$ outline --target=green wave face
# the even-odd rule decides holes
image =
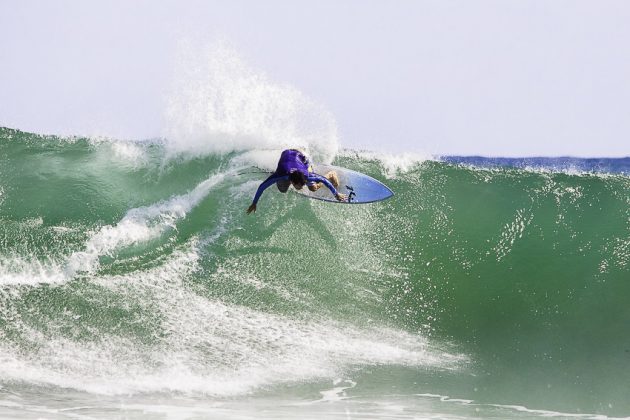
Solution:
[[[3,128],[0,132],[0,384],[6,390],[41,386],[107,396],[171,392],[222,399],[227,396],[308,394],[316,384],[345,377],[354,385],[352,396],[364,399],[394,393],[411,396],[446,395],[460,400],[465,413],[470,404],[487,407],[512,405],[557,412],[620,415],[629,413],[628,382],[630,375],[630,305],[630,180],[624,176],[474,168],[427,160],[396,169],[376,155],[346,151],[333,164],[361,171],[387,184],[397,194],[389,201],[363,206],[336,206],[268,189],[253,216],[244,213],[263,174],[249,173],[247,161],[237,153],[196,157],[169,154],[161,142],[123,142],[43,137]]]

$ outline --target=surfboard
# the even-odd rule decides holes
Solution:
[[[335,171],[339,179],[340,185],[336,188],[339,192],[347,195],[349,200],[341,202],[336,199],[325,185],[314,192],[305,187],[300,190],[291,189],[302,196],[313,199],[337,203],[348,204],[358,204],[371,203],[388,199],[394,195],[391,189],[379,181],[365,174],[341,167],[331,165],[317,164],[313,164],[313,172],[323,176],[330,171]]]

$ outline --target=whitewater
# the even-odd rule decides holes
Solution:
[[[209,62],[187,67],[167,106],[169,125],[163,138],[138,141],[98,137],[43,135],[0,127],[0,418],[439,418],[620,418],[630,416],[630,308],[630,183],[628,159],[492,159],[473,157],[434,157],[408,153],[397,155],[341,148],[333,115],[292,87],[275,83],[250,69],[229,51],[218,49],[207,55]],[[263,175],[255,171],[273,169],[281,149],[299,146],[315,160],[363,172],[389,185],[397,195],[385,202],[359,206],[332,205],[269,189],[253,216],[244,214]]]

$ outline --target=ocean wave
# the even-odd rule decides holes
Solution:
[[[626,338],[630,224],[630,180],[620,173],[593,176],[515,168],[470,166],[419,155],[394,155],[344,150],[332,162],[366,173],[386,183],[397,194],[389,201],[361,206],[333,206],[269,189],[252,216],[244,213],[265,174],[247,167],[273,168],[276,152],[248,146],[240,152],[201,154],[193,158],[168,158],[162,142],[128,143],[78,141],[66,143],[12,130],[0,131],[0,152],[10,157],[0,169],[0,337],[2,386],[15,383],[65,387],[102,394],[172,392],[226,396],[262,392],[270,387],[343,378],[358,382],[378,369],[376,383],[386,383],[393,374],[416,394],[459,395],[460,399],[560,413],[586,412],[619,415],[630,410],[624,390],[628,342]]]

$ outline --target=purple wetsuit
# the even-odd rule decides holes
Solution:
[[[274,174],[280,176],[288,175],[292,172],[296,170],[303,173],[305,177],[309,177],[309,167],[310,163],[307,157],[300,151],[293,149],[289,149],[282,152],[279,160],[277,168]]]
[[[253,202],[254,206],[257,203],[264,190],[275,183],[278,183],[279,188],[283,193],[288,189],[289,175],[291,172],[298,171],[303,173],[309,186],[319,182],[324,183],[335,197],[337,195],[337,191],[327,178],[309,171],[310,162],[306,156],[300,151],[293,149],[283,150],[276,171],[267,178],[259,187],[255,195]],[[281,188],[280,184],[286,184],[286,188]]]

